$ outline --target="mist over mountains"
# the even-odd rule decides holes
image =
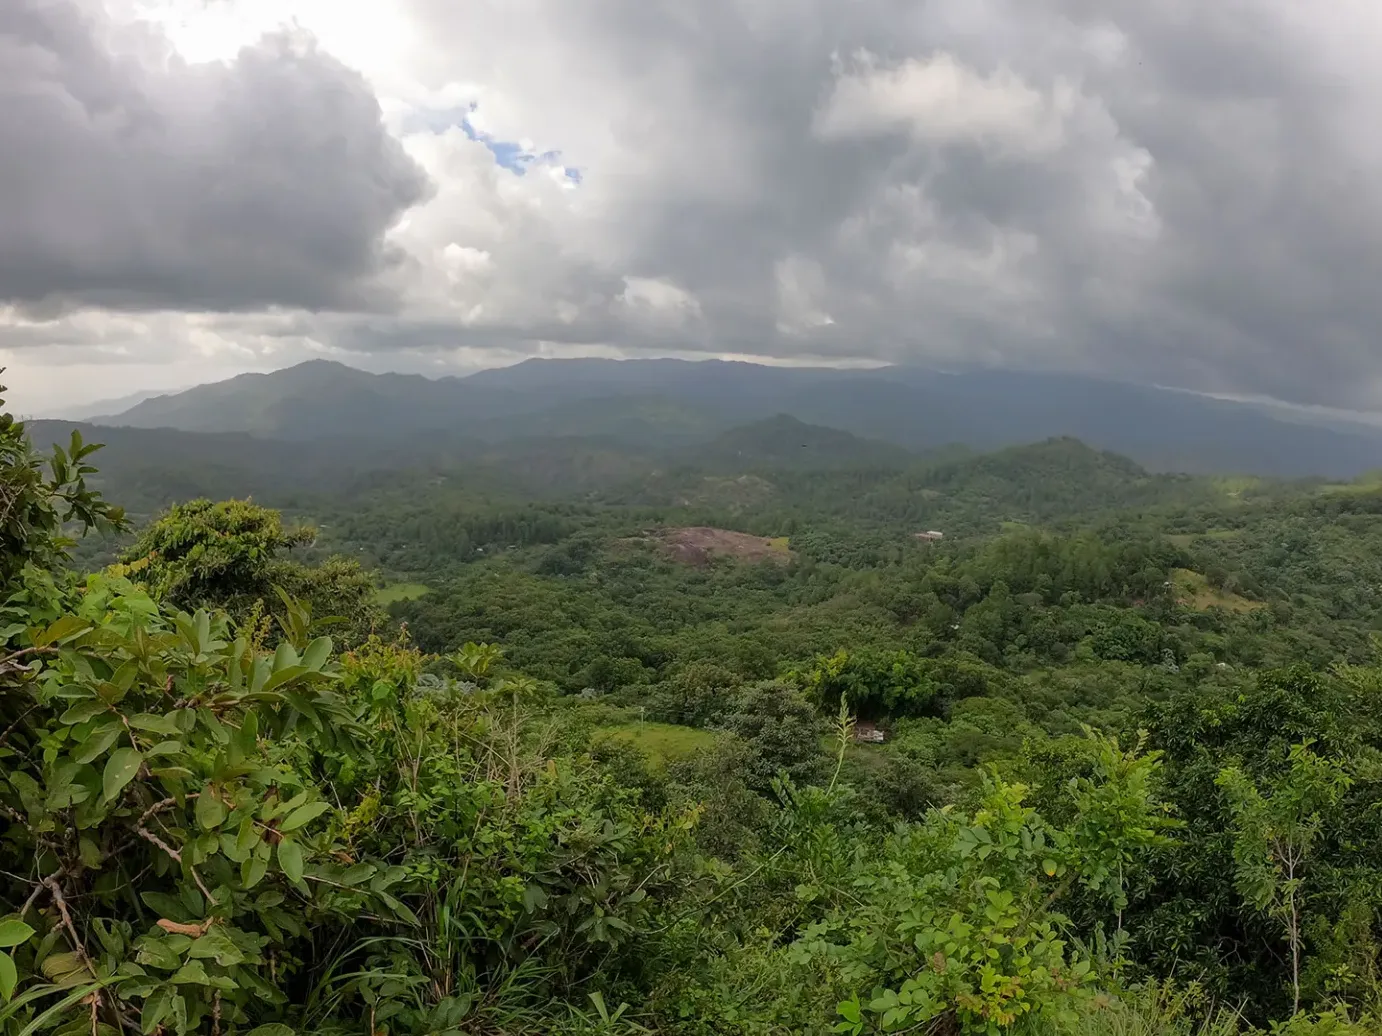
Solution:
[[[594,439],[621,450],[673,452],[711,443],[733,429],[755,425],[769,439],[784,434],[783,417],[873,442],[827,447],[836,460],[867,464],[884,447],[917,452],[958,445],[982,451],[1065,436],[1124,455],[1152,470],[1299,477],[1352,477],[1382,465],[1382,431],[1366,426],[1324,425],[1278,418],[1256,405],[1078,376],[998,371],[947,373],[898,366],[868,371],[777,367],[719,361],[577,359],[530,361],[465,377],[430,379],[419,375],[372,374],[330,361],[313,361],[268,374],[251,374],[143,400],[120,412],[84,418],[97,425],[240,435],[293,442],[368,442],[370,451],[419,440],[473,448],[533,439]]]

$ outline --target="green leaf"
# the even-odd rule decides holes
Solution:
[[[360,863],[347,868],[339,878],[340,883],[347,886],[353,886],[365,882],[376,873],[376,868],[373,864],[365,863]]]
[[[159,715],[143,713],[128,718],[128,722],[134,729],[147,731],[173,737],[179,733],[175,718],[170,715]]]
[[[298,666],[299,662],[298,657],[291,644],[285,641],[279,644],[274,656],[272,664],[272,671],[276,673],[287,668]]]
[[[112,721],[109,725],[94,732],[90,735],[79,750],[73,754],[74,761],[83,764],[90,763],[110,749],[119,738],[122,732],[122,727],[118,722]]]
[[[188,951],[189,958],[198,959],[212,958],[220,966],[232,966],[243,962],[246,958],[226,933],[218,929],[214,928],[206,934],[196,939]]]
[[[69,614],[61,617],[56,620],[44,630],[33,637],[34,647],[44,647],[60,641],[88,628],[88,623],[77,615]]]
[[[257,1027],[249,1032],[246,1036],[296,1036],[295,1030],[281,1023],[271,1023]]]
[[[203,964],[200,960],[190,960],[176,971],[169,980],[174,983],[184,984],[210,985],[210,980]]]
[[[303,857],[300,845],[293,840],[283,840],[277,847],[278,862],[285,875],[295,883],[301,882],[303,873]]]
[[[29,940],[35,931],[31,926],[16,918],[11,918],[0,921],[0,948],[6,949],[21,945]]]
[[[309,644],[302,657],[301,664],[306,668],[313,671],[319,671],[329,658],[333,647],[331,637],[318,637]]]
[[[146,1034],[153,1033],[160,1023],[167,1015],[171,1007],[171,1000],[173,993],[171,987],[162,987],[146,999],[141,1014],[140,1024],[142,1032]]]
[[[248,852],[260,841],[253,817],[247,817],[242,820],[237,833],[235,841],[236,850],[240,852]]]
[[[65,725],[75,725],[86,721],[110,710],[108,704],[99,699],[81,701],[67,709],[60,718],[60,722]]]
[[[136,776],[143,761],[142,754],[131,748],[122,748],[112,754],[105,767],[103,778],[104,797],[106,801],[113,801],[128,783]]]
[[[227,808],[214,793],[211,785],[206,785],[197,799],[195,810],[196,821],[202,830],[212,830],[218,828],[227,816]]]
[[[331,809],[330,803],[318,801],[304,805],[296,809],[285,819],[280,828],[282,832],[290,832],[302,827],[312,820]]]
[[[18,981],[17,969],[11,956],[7,954],[0,954],[0,1000],[9,1001],[12,997]]]
[[[232,740],[246,756],[252,755],[256,748],[258,736],[258,721],[256,712],[250,711],[244,715],[238,732],[233,736]]]
[[[246,889],[251,889],[261,881],[267,872],[267,861],[258,855],[253,855],[241,864],[241,873],[242,883]]]
[[[149,937],[141,941],[136,958],[138,963],[151,966],[170,971],[174,970],[181,966],[181,957],[167,943],[164,939],[157,937]]]

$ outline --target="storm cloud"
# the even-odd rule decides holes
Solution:
[[[143,26],[120,28],[96,7],[21,0],[18,13],[0,13],[0,152],[26,158],[0,164],[0,296],[26,307],[0,328],[0,351],[27,343],[80,352],[106,309],[153,310],[162,335],[197,357],[247,350],[261,365],[333,350],[401,366],[560,351],[735,354],[1062,369],[1331,406],[1382,409],[1382,141],[1370,128],[1382,101],[1382,11],[1373,2],[1052,0],[781,0],[401,1],[362,30],[343,5],[217,0],[218,11],[294,10],[303,26],[259,39],[220,61],[180,56],[179,21],[197,6],[146,0]],[[136,331],[103,336],[91,363],[141,356]],[[52,300],[83,310],[40,321]]]
[[[299,35],[278,34],[245,48],[231,62],[190,65],[169,52],[166,41],[137,25],[117,26],[97,8],[53,0],[9,0],[0,7],[0,217],[0,299],[40,311],[85,305],[127,309],[243,310],[275,305],[321,308],[383,303],[375,277],[399,258],[383,247],[383,234],[406,209],[423,199],[429,184],[383,125],[378,101],[364,79]]]

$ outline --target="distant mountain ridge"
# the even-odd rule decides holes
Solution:
[[[999,371],[947,373],[904,367],[858,370],[776,367],[720,360],[528,360],[515,366],[432,380],[419,375],[373,374],[321,359],[272,373],[248,375],[148,399],[97,424],[250,435],[293,442],[364,439],[397,441],[426,435],[493,445],[516,439],[590,437],[641,449],[676,450],[710,442],[732,429],[786,417],[881,444],[916,452],[956,444],[983,451],[1067,436],[1127,456],[1151,470],[1345,478],[1382,466],[1382,430],[1361,426],[1354,430],[1276,419],[1260,407],[1171,390],[1077,376]]]

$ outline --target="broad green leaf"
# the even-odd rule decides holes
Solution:
[[[103,776],[103,786],[105,801],[113,801],[128,783],[136,776],[143,761],[142,754],[131,748],[122,748],[112,754],[106,765]]]
[[[211,982],[204,966],[200,960],[191,960],[178,969],[171,977],[169,981],[180,984],[188,984],[207,985]]]
[[[109,711],[109,707],[104,701],[97,699],[83,700],[69,708],[61,715],[60,722],[66,725],[74,725],[82,723],[96,716]]]
[[[33,636],[33,642],[35,647],[45,647],[76,634],[89,628],[88,623],[77,615],[69,614],[59,618],[42,631]]]
[[[98,868],[103,860],[104,856],[98,844],[90,838],[84,836],[79,839],[79,856],[85,866],[94,870]]]
[[[246,960],[244,955],[225,932],[217,928],[213,928],[207,934],[196,939],[187,952],[192,959],[214,959],[219,966],[232,966]]]
[[[26,923],[16,918],[0,919],[0,948],[6,949],[20,945],[28,941],[36,931]]]
[[[331,809],[330,803],[318,801],[304,805],[296,809],[285,819],[280,828],[281,832],[290,832],[302,827],[314,819]]]
[[[241,875],[242,883],[246,889],[251,889],[261,881],[267,872],[267,861],[256,854],[243,862],[241,866]]]
[[[253,817],[246,816],[241,822],[236,837],[236,850],[246,852],[253,848],[259,841],[259,835]]]
[[[157,937],[149,937],[140,943],[136,959],[139,963],[170,971],[174,970],[181,966],[182,961],[180,955],[173,951],[164,939]]]
[[[212,786],[208,784],[203,789],[197,799],[195,810],[196,821],[202,830],[212,830],[218,828],[227,816],[227,808],[215,794]]]
[[[372,877],[376,871],[375,865],[367,863],[360,863],[347,868],[339,879],[340,883],[347,886],[353,886],[362,883]]]
[[[65,952],[50,955],[43,959],[41,966],[42,973],[60,985],[68,985],[75,981],[82,981],[93,977],[83,960],[74,952]]]
[[[72,754],[74,761],[83,764],[90,763],[109,750],[120,737],[123,731],[122,726],[116,721],[111,721],[108,726],[103,727],[92,733],[82,745],[80,749]]]
[[[173,992],[172,987],[164,987],[156,991],[146,999],[141,1014],[140,1022],[141,1030],[144,1034],[151,1034],[156,1030],[161,1022],[170,1012]]]
[[[285,875],[295,883],[301,882],[303,874],[303,859],[301,847],[296,841],[284,839],[277,847],[278,862]]]
[[[169,736],[175,735],[179,732],[176,723],[175,717],[170,715],[161,715],[142,713],[129,718],[128,722],[134,729],[148,731]]]
[[[238,745],[242,753],[246,756],[252,755],[257,745],[258,735],[258,721],[256,712],[250,711],[244,715],[239,729],[232,739],[234,743]]]
[[[17,969],[11,956],[7,954],[0,954],[0,1000],[9,1001],[12,997],[18,981]]]
[[[257,1027],[249,1032],[246,1036],[296,1036],[295,1030],[281,1023],[271,1023]]]
[[[273,659],[272,667],[274,674],[288,667],[297,667],[299,663],[298,657],[291,644],[285,641],[278,646]]]
[[[318,637],[309,644],[302,657],[301,664],[306,668],[313,671],[319,671],[329,658],[331,653],[333,644],[330,637]]]
[[[178,1036],[184,1036],[187,1032],[187,1002],[184,996],[180,994],[174,994],[170,1001],[173,1026]]]

